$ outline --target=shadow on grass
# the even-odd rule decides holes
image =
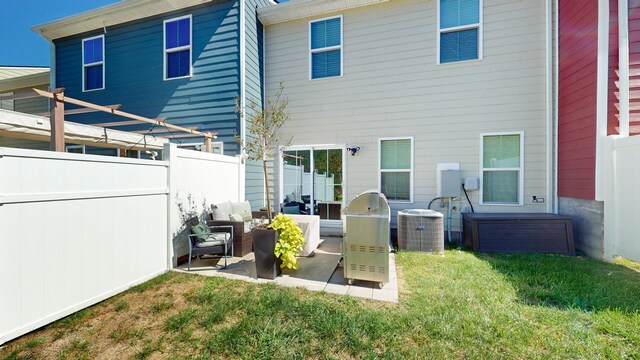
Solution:
[[[475,254],[478,258],[487,262],[511,283],[521,301],[527,304],[565,309],[570,308],[588,311],[615,310],[630,314],[640,313],[640,273],[625,266],[586,258],[544,254],[520,254],[516,255],[496,254]]]

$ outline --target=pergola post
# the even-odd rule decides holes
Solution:
[[[50,151],[65,152],[64,116],[64,89],[60,88],[52,90],[53,96],[50,100],[50,118],[51,130]]]
[[[210,136],[206,136],[208,137],[205,137],[205,150],[207,153],[211,153],[212,151],[212,141]]]

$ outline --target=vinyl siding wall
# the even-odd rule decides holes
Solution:
[[[485,132],[524,131],[525,152],[524,179],[524,206],[479,206],[479,190],[468,193],[478,212],[545,212],[545,204],[532,204],[532,196],[546,197],[545,122],[545,9],[543,1],[522,1],[484,0],[483,60],[437,65],[436,52],[436,1],[398,0],[390,2],[316,17],[343,15],[344,77],[310,81],[308,31],[310,18],[268,26],[266,30],[266,89],[268,97],[274,95],[280,81],[284,81],[291,119],[284,127],[283,133],[293,136],[293,145],[326,144],[343,144],[362,147],[356,156],[346,155],[347,178],[346,199],[350,200],[362,191],[378,187],[378,138],[415,136],[414,187],[414,204],[392,204],[393,209],[424,208],[436,195],[436,163],[460,162],[463,177],[480,177],[480,134]],[[456,203],[458,209],[467,207],[466,201]],[[391,218],[395,224],[395,210]]]
[[[34,97],[32,98],[14,100],[8,100],[0,101],[0,109],[8,110],[25,113],[32,114],[44,113],[48,111],[48,99],[43,97]],[[31,86],[27,88],[14,89],[7,93],[1,95],[9,95],[25,93],[33,91]],[[33,87],[45,90],[49,89],[47,85],[42,85]]]
[[[598,4],[598,0],[562,0],[559,5],[559,95],[558,186],[558,194],[560,197],[595,200],[596,92],[597,64]]]
[[[245,10],[245,26],[246,30],[245,35],[246,50],[245,61],[245,89],[246,105],[253,101],[262,106],[263,100],[264,61],[263,44],[263,26],[257,18],[256,8],[267,6],[271,3],[264,0],[247,0]],[[252,209],[257,210],[265,205],[264,194],[264,187],[262,163],[249,161],[246,165],[245,190],[245,199],[251,203]],[[246,115],[251,116],[251,110],[247,108]]]
[[[233,137],[239,133],[239,117],[234,106],[240,91],[239,32],[239,3],[235,1],[215,1],[211,3],[116,26],[107,26],[105,37],[105,90],[82,92],[82,39],[104,33],[102,29],[64,39],[56,40],[56,86],[65,88],[65,95],[99,104],[122,104],[122,110],[151,118],[165,117],[168,122],[202,131],[219,132],[219,141],[224,141],[225,155],[237,154],[239,147]],[[191,78],[163,81],[163,20],[169,19],[192,13],[192,46],[193,72]],[[68,117],[70,121],[92,124],[129,120],[103,113],[93,113]],[[138,131],[150,129],[148,123],[114,127],[126,131]],[[182,142],[203,142],[202,138],[178,138]],[[171,134],[165,132],[164,136],[172,138]]]

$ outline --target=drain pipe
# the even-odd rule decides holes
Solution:
[[[447,215],[447,230],[448,242],[452,242],[451,224],[452,218],[452,197],[447,197],[448,204]]]

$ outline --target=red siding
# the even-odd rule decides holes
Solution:
[[[558,196],[565,197],[593,200],[595,196],[596,91],[597,65],[598,0],[559,0],[559,70],[558,109],[559,113],[558,148]]]
[[[640,134],[640,0],[629,0],[629,36],[630,72],[629,76],[630,88],[630,134],[636,135]]]
[[[607,133],[610,135],[619,133],[619,89],[618,85],[619,77],[619,42],[617,1],[609,1],[610,13],[609,52],[608,97],[608,126]]]

